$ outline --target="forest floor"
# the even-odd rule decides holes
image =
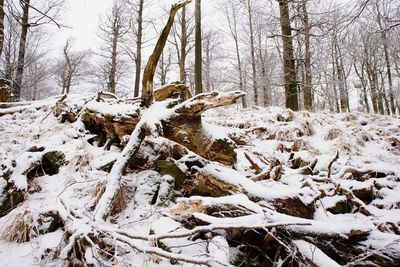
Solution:
[[[236,160],[232,167],[215,162],[204,167],[204,172],[209,171],[235,187],[228,189],[229,194],[188,195],[183,187],[171,193],[169,186],[177,177],[166,175],[147,163],[125,172],[121,181],[123,190],[121,209],[112,214],[105,222],[94,223],[94,210],[99,192],[109,176],[109,164],[118,159],[122,145],[102,144],[80,119],[73,123],[61,123],[59,119],[51,114],[53,105],[40,108],[32,107],[17,113],[0,116],[0,190],[1,194],[0,243],[0,266],[63,266],[67,260],[71,261],[71,233],[91,234],[101,232],[97,238],[91,238],[97,251],[86,250],[84,258],[88,265],[139,266],[195,266],[194,262],[175,261],[174,256],[182,255],[191,259],[213,259],[221,266],[232,264],[240,266],[291,266],[367,266],[398,266],[400,256],[400,118],[354,112],[341,114],[326,113],[294,112],[277,107],[240,109],[237,105],[209,110],[202,115],[202,130],[216,138],[232,140],[236,145]],[[135,105],[86,102],[83,96],[74,96],[72,101],[75,106],[91,105],[91,109],[99,109],[104,114],[123,116],[134,111]],[[208,207],[216,203],[225,206],[211,214],[195,208],[190,219],[178,219],[183,203],[192,206],[199,202]],[[149,235],[173,235],[156,244],[143,240],[126,241],[124,246],[119,231],[145,237]],[[256,243],[258,236],[244,235],[252,230],[258,234],[270,236],[284,248],[282,253],[265,243]],[[268,214],[269,222],[288,224],[286,236],[271,226],[257,227],[264,222],[259,215],[263,213]],[[146,161],[156,156],[145,140],[138,152],[147,155]],[[185,235],[191,228],[213,226],[199,234]],[[156,247],[171,254],[160,255],[140,247]],[[46,154],[57,158],[57,165],[44,163]],[[101,243],[100,237],[109,241],[115,239],[113,249]],[[245,207],[246,214],[220,215],[238,212],[236,206]],[[246,238],[254,241],[263,253],[252,249]],[[284,261],[300,258],[295,265]],[[189,173],[188,169],[180,168],[183,173]],[[232,210],[226,210],[227,205],[233,206]],[[238,229],[233,235],[230,228]]]

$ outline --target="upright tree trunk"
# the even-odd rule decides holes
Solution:
[[[391,69],[391,65],[389,57],[389,53],[388,50],[386,33],[384,31],[382,34],[383,44],[385,59],[386,66],[387,72],[387,76],[389,88],[389,92],[390,108],[391,106],[390,111],[392,114],[393,116],[396,112],[395,101],[393,89],[393,85]],[[389,109],[388,112],[389,114]]]
[[[306,110],[311,111],[313,110],[313,99],[312,78],[311,57],[311,53],[310,32],[310,28],[308,15],[307,6],[308,0],[304,0],[302,4],[303,21],[304,27],[305,49],[305,73],[304,96],[304,106]]]
[[[298,96],[296,78],[295,64],[293,54],[293,48],[291,32],[292,29],[290,23],[288,0],[279,0],[280,18],[280,22],[282,34],[283,46],[283,53],[284,75],[285,92],[286,100],[286,107],[296,111],[299,109],[298,100]]]
[[[195,3],[195,95],[199,94],[203,92],[202,81],[202,43],[201,22],[201,0],[196,0]]]
[[[19,101],[21,96],[21,89],[24,71],[25,63],[26,44],[29,25],[29,10],[30,0],[26,0],[22,1],[23,0],[20,1],[23,11],[23,15],[21,21],[21,31],[19,48],[17,68],[16,71],[15,85],[13,89],[14,89],[14,96],[16,101]]]
[[[187,33],[186,14],[186,7],[182,7],[181,26],[181,33],[180,52],[179,64],[180,74],[180,81],[183,83],[187,82],[186,81],[186,72],[185,68],[186,68],[185,64],[186,60],[186,56],[187,38]]]
[[[250,49],[251,55],[252,75],[253,86],[254,100],[254,104],[258,106],[258,96],[257,75],[256,67],[255,50],[255,46],[253,26],[253,13],[251,7],[251,1],[247,0],[247,10],[249,23],[250,37]]]
[[[336,38],[336,36],[335,35],[333,44],[334,46],[335,60],[335,64],[337,77],[339,93],[340,100],[340,104],[341,112],[346,112],[350,109],[349,108],[347,97],[347,94],[345,86],[345,82],[344,73],[340,59],[339,61],[340,55],[339,50]]]
[[[0,0],[0,56],[1,58],[3,48],[4,38],[4,15],[5,17],[4,8],[4,0]]]
[[[135,74],[135,82],[134,95],[136,98],[139,94],[139,90],[141,74],[141,59],[142,55],[141,54],[142,50],[143,26],[143,12],[144,0],[140,0],[139,3],[139,8],[138,13],[137,24],[138,30],[137,30],[136,51],[136,58],[135,63],[136,67]]]
[[[266,84],[267,84],[267,77],[266,62],[268,55],[266,50],[265,54],[263,53],[262,44],[262,36],[261,32],[258,36],[258,53],[261,69],[262,88],[263,92],[263,106],[266,107],[270,105],[270,98],[269,91],[270,91]]]
[[[108,89],[111,93],[115,94],[116,90],[116,82],[117,62],[117,58],[118,54],[117,49],[119,35],[118,28],[117,30],[114,26],[113,31],[112,49],[111,64],[110,72],[109,74]]]

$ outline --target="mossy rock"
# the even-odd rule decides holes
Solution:
[[[353,207],[349,202],[345,200],[341,200],[335,204],[336,205],[327,209],[327,210],[333,214],[342,214],[349,213],[351,212]]]
[[[157,202],[156,200],[156,205],[160,207],[167,207],[173,203],[174,203],[175,197],[176,196],[174,186],[174,181],[175,181],[173,177],[169,175],[165,175],[161,177],[161,182],[159,186],[158,195]]]
[[[15,208],[21,203],[25,200],[25,195],[23,191],[11,188],[12,186],[13,185],[9,184],[5,187],[4,191],[4,195],[5,193],[6,195],[3,201],[1,202],[0,207],[0,217],[3,217]]]
[[[297,169],[311,165],[310,164],[310,162],[306,161],[299,157],[296,158],[292,160],[292,164],[291,168],[296,169]]]
[[[58,151],[52,151],[44,154],[41,161],[42,163],[42,167],[45,173],[49,175],[53,175],[58,174],[59,170],[59,168],[65,164],[65,156],[62,152]]]
[[[175,189],[179,189],[187,177],[185,173],[174,163],[166,160],[158,160],[155,165],[156,170],[161,174],[164,175],[168,175],[174,178],[174,183]]]
[[[49,211],[49,212],[42,214],[40,214],[38,221],[39,226],[38,227],[38,231],[41,235],[54,232],[62,227],[63,227],[63,222],[60,217],[58,212],[56,211]]]

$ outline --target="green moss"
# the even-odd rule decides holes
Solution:
[[[109,120],[113,120],[117,117],[115,115],[109,114],[102,114],[105,119]]]
[[[328,208],[327,210],[334,214],[342,214],[349,213],[351,212],[353,207],[350,203],[345,200],[340,200],[342,201],[337,202],[334,207]]]
[[[243,254],[241,253],[237,255],[234,259],[232,263],[233,266],[247,267],[251,267],[251,265],[248,260],[246,256]]]
[[[62,152],[58,151],[52,151],[45,153],[42,157],[42,167],[46,174],[50,175],[54,175],[58,173],[59,172],[59,168],[65,164],[65,156]]]

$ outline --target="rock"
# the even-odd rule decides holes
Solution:
[[[13,188],[12,184],[8,183],[4,190],[2,198],[3,199],[0,205],[0,217],[3,217],[15,208],[21,203],[25,200],[25,195],[23,191]]]
[[[41,161],[42,167],[45,173],[49,175],[53,175],[58,174],[59,170],[59,168],[65,164],[65,156],[62,152],[58,151],[50,151],[52,152],[48,152],[43,155]]]
[[[166,160],[158,160],[155,165],[157,171],[163,175],[168,175],[173,177],[175,181],[174,183],[175,189],[179,189],[187,177],[185,173],[174,163]]]
[[[352,211],[353,205],[347,201],[346,200],[342,200],[338,202],[332,207],[326,209],[333,214],[342,214],[349,213]]]

